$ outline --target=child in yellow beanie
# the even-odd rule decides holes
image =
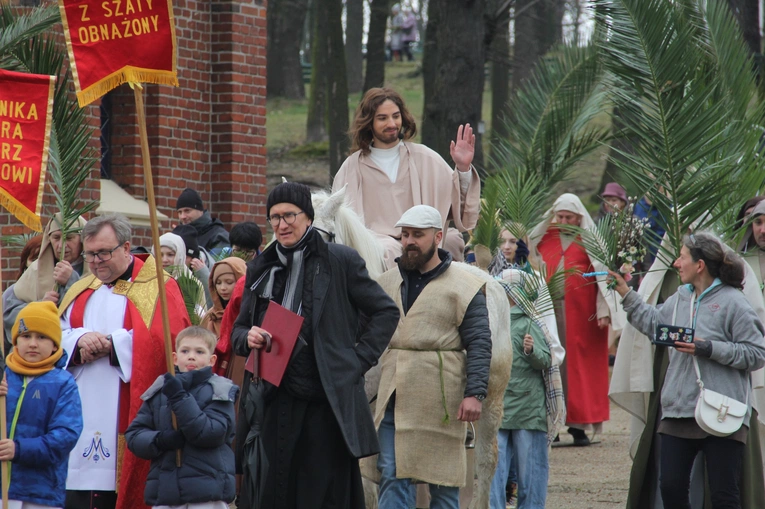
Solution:
[[[8,417],[8,439],[0,440],[0,461],[11,461],[9,495],[10,502],[18,501],[22,509],[41,507],[63,507],[65,502],[65,487],[69,454],[76,444],[83,428],[80,396],[74,378],[66,369],[66,354],[61,347],[61,329],[56,305],[49,301],[31,302],[21,310],[12,329],[13,350],[6,359],[5,377],[0,386],[0,395],[6,395],[6,410]]]

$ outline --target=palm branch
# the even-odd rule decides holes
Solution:
[[[750,172],[757,143],[750,143],[757,136],[743,103],[754,96],[748,92],[736,97],[750,88],[752,77],[746,68],[733,71],[727,66],[741,64],[742,39],[729,11],[717,0],[709,0],[704,11],[696,1],[670,2],[663,0],[595,0],[596,23],[610,36],[601,43],[604,65],[610,74],[608,89],[612,102],[619,106],[625,132],[634,142],[633,153],[619,152],[620,158],[613,161],[624,175],[648,196],[660,213],[669,241],[669,256],[673,258],[679,250],[683,237],[691,227],[704,228],[717,222],[728,213],[721,206],[729,196],[740,190],[739,162],[745,159]]]
[[[512,296],[528,316],[534,320],[539,320],[545,315],[555,310],[556,304],[564,297],[566,279],[574,274],[574,269],[563,269],[553,272],[547,279],[543,273],[535,271],[522,271],[522,276],[520,284],[514,285]],[[531,324],[530,323],[525,334],[529,333]]]
[[[204,314],[205,309],[200,309],[200,302],[204,302],[204,290],[201,286],[200,281],[187,270],[182,270],[186,267],[169,266],[166,270],[177,283],[183,297],[184,303],[192,325],[199,325]]]
[[[0,244],[12,251],[22,251],[28,242],[33,238],[39,235],[39,233],[21,233],[23,234],[6,235],[0,237]]]
[[[608,106],[601,83],[603,75],[596,47],[591,44],[584,47],[565,45],[558,46],[541,62],[513,100],[509,109],[513,114],[507,121],[508,139],[495,142],[492,148],[492,161],[497,180],[502,188],[499,211],[501,224],[519,239],[524,239],[544,218],[544,212],[550,201],[556,184],[568,179],[576,162],[606,141],[609,135],[607,130],[596,126],[591,120],[603,113]]]
[[[501,228],[499,218],[499,200],[501,190],[495,177],[488,177],[484,184],[479,217],[475,227],[472,232],[470,243],[475,247],[480,245],[486,247],[489,251],[492,257],[495,255],[500,244]]]
[[[70,95],[71,76],[65,65],[66,52],[56,40],[55,34],[43,33],[61,20],[57,6],[37,7],[24,14],[19,14],[5,4],[0,9],[2,24],[0,31],[0,64],[3,68],[37,74],[57,76],[54,98],[53,116],[48,173],[51,177],[57,211],[62,215],[62,236],[78,232],[74,225],[78,218],[97,207],[98,201],[81,203],[80,194],[92,172],[96,160],[93,149],[88,146],[92,138],[93,130],[89,125],[86,113]],[[61,259],[66,244],[62,243]]]

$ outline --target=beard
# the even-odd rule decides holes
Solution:
[[[380,132],[373,130],[374,138],[378,139],[381,143],[388,144],[395,143],[398,139],[399,131]]]
[[[419,270],[422,267],[429,261],[430,261],[436,252],[437,246],[436,242],[434,242],[429,250],[424,253],[416,246],[410,246],[405,248],[399,261],[401,268],[407,271]]]

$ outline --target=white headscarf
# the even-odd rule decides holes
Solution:
[[[182,237],[173,233],[166,233],[160,236],[160,247],[165,247],[171,249],[175,253],[172,266],[179,267],[186,267],[186,247]]]

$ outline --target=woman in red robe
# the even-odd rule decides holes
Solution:
[[[560,270],[573,270],[574,274],[566,278],[563,299],[557,303],[555,311],[560,339],[567,353],[561,371],[567,408],[567,423],[575,445],[585,446],[591,444],[586,432],[600,433],[603,422],[609,419],[608,380],[608,336],[612,313],[603,288],[593,280],[583,278],[581,274],[603,269],[602,265],[591,258],[575,236],[558,227],[562,223],[588,228],[594,227],[592,220],[578,197],[567,193],[559,197],[547,215],[547,220],[531,235],[536,252],[543,260],[549,280],[554,273]],[[613,305],[618,305],[612,297]]]

